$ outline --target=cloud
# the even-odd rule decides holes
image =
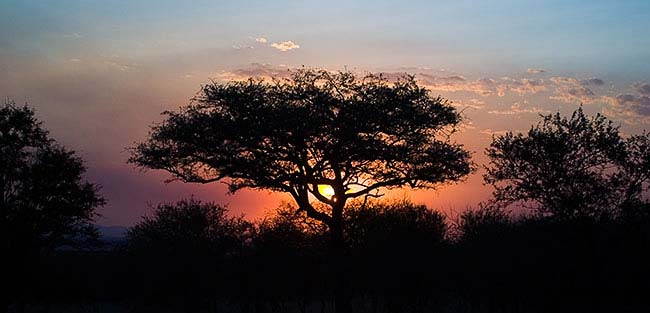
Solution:
[[[468,81],[462,76],[458,75],[451,75],[453,76],[440,77],[439,80],[447,82],[452,82],[450,83],[457,82],[464,82]]]
[[[579,86],[577,87],[573,87],[559,88],[556,94],[549,97],[551,99],[560,101],[568,103],[578,102],[586,104],[590,104],[594,102],[599,99],[592,90],[586,87]]]
[[[498,95],[503,96],[506,91],[516,92],[521,95],[529,93],[537,93],[546,90],[545,82],[541,79],[521,79],[503,78],[502,81],[505,81],[497,87]]]
[[[584,85],[589,85],[600,86],[604,85],[605,82],[601,79],[594,77],[580,81]]]
[[[439,91],[456,92],[460,92],[462,91],[475,93],[484,96],[490,95],[495,93],[494,83],[493,80],[487,79],[483,79],[472,81],[470,81],[461,76],[453,75],[455,76],[446,76],[440,77],[433,75],[424,73],[420,73],[415,76],[421,84],[432,90]]]
[[[496,110],[488,111],[489,114],[504,115],[512,115],[527,114],[525,113],[532,114],[530,113],[536,114],[549,113],[550,111],[532,107],[523,107],[528,105],[528,102],[524,100],[523,102],[524,106],[517,102],[516,102],[507,110]]]
[[[528,68],[527,71],[528,74],[537,74],[546,73],[546,70],[539,68]]]
[[[581,102],[579,103],[589,104],[602,99],[598,96],[590,89],[584,85],[598,85],[602,80],[595,78],[593,78],[581,81],[575,78],[569,77],[553,77],[549,79],[556,85],[556,93],[548,98],[568,103]]]
[[[650,84],[639,82],[632,85],[638,94],[620,94],[616,96],[603,96],[602,98],[609,106],[603,109],[603,113],[622,120],[628,124],[650,124]]]
[[[276,78],[288,78],[291,73],[291,68],[284,66],[275,66],[263,63],[252,63],[249,67],[229,70],[226,70],[219,73],[216,78],[220,80],[228,81],[233,80],[245,80],[252,77],[265,79]]]
[[[517,79],[506,77],[499,79],[487,78],[483,78],[475,80],[469,80],[464,77],[459,75],[438,77],[430,74],[421,73],[417,75],[423,85],[432,90],[440,91],[457,92],[462,91],[475,93],[484,96],[496,95],[501,96],[505,96],[507,92],[513,92],[522,95],[530,93],[537,93],[546,90],[545,82],[541,79]]]
[[[467,109],[480,110],[484,108],[485,108],[485,102],[477,99],[471,99],[466,101],[456,100],[452,101],[451,104],[458,109],[458,110],[463,111]]]
[[[650,96],[650,84],[648,83],[642,83],[640,82],[633,85],[633,86],[639,94]]]
[[[606,98],[612,106],[620,112],[625,112],[625,115],[637,115],[641,116],[650,117],[650,96],[642,95],[621,94],[614,97],[606,97]]]
[[[473,122],[468,120],[465,120],[459,124],[456,130],[459,132],[465,132],[469,130],[473,130],[477,128],[476,127]]]
[[[556,84],[559,85],[578,85],[580,84],[578,80],[576,78],[568,77],[551,77],[550,80],[551,81]]]
[[[277,43],[273,42],[270,46],[275,48],[283,52],[285,52],[291,50],[300,48],[301,47],[297,44],[291,41],[282,41],[284,42]]]
[[[71,39],[79,39],[84,37],[83,35],[77,32],[72,33],[63,35],[64,38]]]
[[[268,42],[266,38],[262,37],[259,37],[255,38],[255,41],[259,43],[266,43]]]
[[[132,66],[133,65],[122,63],[116,60],[105,60],[104,63],[111,68],[124,72],[127,72],[131,70]]]
[[[510,131],[506,130],[494,130],[490,128],[487,128],[480,131],[478,132],[481,134],[492,136],[499,136],[504,135]]]
[[[253,49],[254,47],[250,45],[236,44],[231,47],[236,50],[249,49]]]

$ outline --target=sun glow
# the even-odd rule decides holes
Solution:
[[[322,195],[330,199],[335,195],[334,189],[329,185],[318,185],[318,192]]]

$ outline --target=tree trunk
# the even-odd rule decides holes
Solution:
[[[347,313],[351,312],[350,304],[346,284],[345,265],[345,246],[344,229],[343,208],[344,204],[341,204],[334,207],[332,213],[332,222],[330,227],[331,243],[331,255],[335,279],[334,291],[335,305],[335,312],[340,313]]]

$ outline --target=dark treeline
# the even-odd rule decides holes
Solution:
[[[512,217],[500,210],[487,208],[465,212],[452,221],[437,212],[406,201],[387,203],[353,204],[347,216],[346,235],[350,244],[346,256],[346,288],[353,312],[574,312],[578,311],[619,312],[638,312],[649,304],[645,293],[650,287],[650,258],[647,252],[650,245],[650,217],[637,215],[607,220],[584,219],[564,220],[538,216]],[[61,252],[42,258],[42,262],[31,274],[30,303],[64,303],[117,304],[124,310],[164,312],[332,312],[335,280],[329,261],[326,230],[285,207],[269,218],[254,224],[226,216],[222,207],[192,200],[155,207],[153,216],[131,229],[126,242],[112,250],[85,252]]]

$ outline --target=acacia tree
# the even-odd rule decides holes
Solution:
[[[557,113],[544,116],[541,122],[531,128],[527,134],[509,132],[504,135],[495,137],[486,152],[490,160],[484,176],[485,182],[496,188],[493,194],[495,203],[505,205],[516,203],[524,205],[531,205],[538,213],[563,219],[581,217],[599,218],[612,216],[623,206],[640,202],[642,193],[650,177],[650,136],[645,134],[624,138],[620,135],[618,126],[600,114],[590,118],[579,108],[568,118]]]
[[[431,96],[429,91],[417,84],[414,77],[406,76],[392,84],[377,74],[360,78],[351,73],[332,73],[325,71],[305,69],[294,72],[289,79],[266,81],[253,79],[205,85],[188,106],[182,107],[179,112],[164,112],[166,120],[153,126],[146,140],[133,148],[130,161],[143,168],[164,169],[183,182],[207,183],[224,180],[232,193],[244,188],[261,189],[288,193],[293,197],[299,210],[329,227],[333,245],[340,250],[344,246],[343,229],[345,203],[350,199],[366,196],[379,196],[380,189],[407,186],[414,188],[431,188],[440,183],[460,180],[472,170],[469,153],[460,145],[450,141],[449,136],[461,119],[459,113],[444,99]],[[322,192],[322,186],[330,186],[332,195]],[[321,202],[324,206],[314,205],[313,200]]]

